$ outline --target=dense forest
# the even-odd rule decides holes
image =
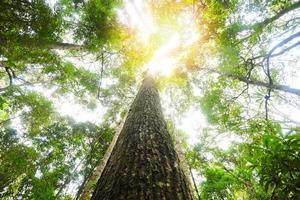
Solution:
[[[300,199],[300,103],[300,0],[91,0],[0,0],[0,200],[22,199],[43,200],[87,200],[147,199],[186,200],[192,199],[203,200],[287,200]]]

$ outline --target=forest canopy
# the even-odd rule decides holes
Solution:
[[[155,78],[167,126],[176,150],[183,161],[185,170],[189,175],[195,199],[232,199],[283,200],[300,198],[300,82],[300,0],[290,0],[122,0],[0,0],[0,195],[0,199],[23,199],[50,200],[88,199],[96,187],[98,167],[105,161],[105,154],[127,115],[131,104],[136,96],[145,76],[149,74]]]

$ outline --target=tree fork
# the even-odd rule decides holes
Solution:
[[[91,199],[94,200],[119,200],[117,199],[142,200],[146,199],[153,200],[161,199],[170,200],[188,200],[193,199],[193,194],[191,190],[190,183],[181,166],[179,158],[174,148],[173,142],[168,132],[166,123],[163,116],[158,92],[155,86],[155,82],[153,78],[148,75],[145,79],[129,111],[123,127],[118,138],[107,163],[99,179]]]

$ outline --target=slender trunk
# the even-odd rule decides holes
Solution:
[[[198,200],[201,200],[200,194],[198,190],[196,182],[192,171],[191,167],[189,167],[189,171],[191,176],[195,191],[197,195]]]
[[[189,181],[185,175],[182,168],[177,154],[175,151],[173,143],[167,129],[166,123],[163,117],[158,93],[153,79],[149,77],[144,80],[140,90],[132,104],[122,130],[111,153],[110,157],[102,173],[92,197],[92,200],[116,200],[120,199],[139,200],[145,199],[154,200],[162,199],[171,200],[178,200],[176,199],[188,200],[193,199]]]

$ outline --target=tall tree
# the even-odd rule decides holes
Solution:
[[[92,197],[93,200],[106,199],[187,199],[193,199],[193,195],[190,189],[189,181],[185,175],[184,171],[181,166],[179,158],[174,148],[173,142],[168,132],[166,123],[164,119],[160,103],[159,95],[155,85],[155,79],[148,75],[145,79],[128,113],[128,115],[118,139],[112,151],[109,159],[102,173]]]
[[[177,68],[167,77],[160,77],[160,86],[167,122],[174,121],[174,127],[168,125],[171,136],[178,136],[176,127],[185,116],[192,116],[189,112],[199,112],[200,108],[206,117],[208,127],[200,131],[199,144],[194,146],[187,145],[185,153],[193,172],[199,175],[196,179],[201,199],[257,199],[261,200],[280,199],[299,199],[300,183],[300,137],[299,120],[295,118],[299,103],[299,57],[297,52],[299,48],[300,0],[203,0],[199,1],[181,0],[155,1],[123,0],[57,0],[53,1],[37,0],[1,0],[0,5],[0,102],[0,199],[72,199],[77,190],[76,198],[89,199],[103,170],[102,165],[107,168],[99,184],[107,186],[109,191],[96,191],[95,194],[112,192],[119,199],[118,189],[137,189],[137,179],[142,185],[138,187],[143,191],[148,179],[136,175],[132,177],[126,170],[136,169],[136,162],[143,162],[140,171],[162,177],[166,174],[163,167],[176,168],[176,164],[164,165],[163,158],[168,160],[173,156],[159,145],[167,148],[169,143],[158,143],[156,134],[166,136],[159,131],[149,135],[145,144],[144,129],[135,131],[140,124],[147,123],[148,129],[154,129],[144,117],[139,117],[131,111],[119,145],[114,151],[124,157],[119,161],[112,157],[107,165],[105,152],[115,128],[138,91],[140,74],[150,63],[153,68],[166,67],[174,57],[177,63],[172,66]],[[77,124],[59,116],[64,110],[60,100],[71,97],[77,103],[92,109],[104,107],[105,116],[92,123]],[[226,142],[229,134],[238,140],[226,151],[218,146],[217,137]],[[165,182],[150,179],[155,183],[146,191],[155,189],[164,192]],[[157,161],[152,161],[154,157],[161,163],[159,170],[152,174],[152,165],[157,166]],[[179,40],[175,35],[187,35],[177,48],[173,47]],[[118,173],[114,174],[108,166],[116,166],[120,164]],[[142,107],[145,116],[154,115],[147,107]],[[152,157],[148,150],[150,145],[155,152],[163,153]],[[139,99],[148,102],[148,95],[139,95]],[[173,181],[169,191],[177,195]],[[151,122],[160,119],[147,116]],[[123,176],[125,170],[129,181],[122,185],[127,179]],[[193,42],[187,49],[181,47]],[[114,146],[116,133],[110,147]],[[110,179],[111,174],[119,180]],[[175,199],[166,195],[166,199]],[[144,140],[138,139],[141,134]]]

